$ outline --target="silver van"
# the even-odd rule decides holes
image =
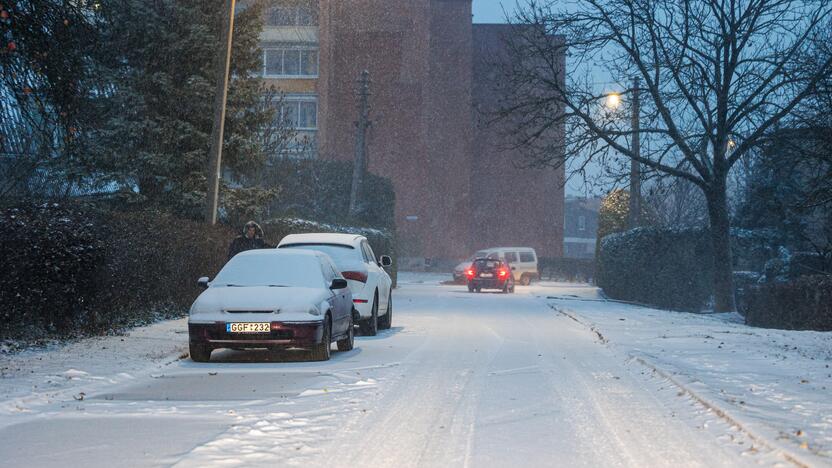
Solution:
[[[496,247],[478,251],[467,260],[457,265],[453,272],[454,280],[458,282],[464,282],[466,278],[465,275],[465,270],[470,266],[472,261],[477,258],[488,258],[504,260],[510,264],[514,278],[516,282],[525,285],[529,284],[534,280],[539,280],[540,276],[538,268],[538,259],[534,249],[526,247]]]

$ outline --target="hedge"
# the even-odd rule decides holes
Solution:
[[[180,219],[166,213],[150,210],[123,212],[82,203],[60,204],[51,203],[36,206],[21,204],[0,211],[0,254],[4,261],[0,283],[0,301],[4,306],[0,316],[0,339],[32,340],[105,333],[117,329],[183,315],[200,292],[195,280],[202,276],[213,277],[225,263],[229,244],[240,231],[223,226],[210,227],[201,222]],[[378,255],[387,254],[394,258],[393,278],[395,282],[395,237],[386,231],[339,226],[295,219],[277,219],[262,223],[268,241],[275,244],[286,234],[310,232],[349,232],[365,235]]]
[[[712,284],[712,267],[710,239],[706,231],[700,229],[674,230],[655,228],[638,228],[627,232],[608,235],[603,240],[599,257],[596,281],[609,298],[644,303],[667,309],[691,311],[699,311],[711,296]]]
[[[750,288],[746,295],[746,323],[753,326],[794,330],[807,330],[832,331],[832,276],[821,275],[803,277],[789,282],[760,284]]]
[[[208,227],[201,223],[179,219],[156,211],[112,212],[87,205],[54,203],[35,206],[22,205],[4,209],[0,215],[0,253],[4,261],[0,285],[0,301],[4,306],[0,316],[0,339],[34,339],[99,333],[184,313],[199,292],[195,278],[216,273],[224,262],[232,232],[224,227]]]
[[[549,280],[579,282],[592,282],[595,277],[595,259],[569,258],[560,258],[550,257],[548,258],[539,258],[538,267],[541,277]]]

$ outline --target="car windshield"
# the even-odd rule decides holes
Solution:
[[[300,249],[323,252],[329,255],[337,265],[359,262],[363,261],[360,251],[348,245],[339,244],[307,243],[301,244],[288,244],[279,246],[282,249]]]
[[[313,256],[287,255],[240,255],[231,259],[222,269],[212,283],[212,286],[247,287],[258,286],[310,287],[317,288],[323,287],[325,283],[318,259]]]

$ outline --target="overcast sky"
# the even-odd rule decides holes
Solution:
[[[501,6],[501,0],[473,0],[473,19],[474,23],[505,23],[505,16]],[[514,5],[514,0],[502,1],[507,5]]]

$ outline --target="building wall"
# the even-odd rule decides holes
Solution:
[[[368,171],[391,179],[396,193],[396,223],[402,256],[443,260],[464,258],[476,249],[504,245],[533,246],[541,256],[560,256],[563,251],[563,171],[515,169],[520,154],[501,151],[499,132],[485,126],[482,112],[497,105],[499,77],[489,63],[504,52],[500,35],[511,31],[511,25],[471,25],[471,0],[320,0],[317,27],[267,28],[263,35],[263,45],[291,43],[319,47],[319,75],[314,79],[280,79],[270,81],[289,94],[313,96],[317,99],[317,157],[349,161],[354,159],[357,115],[357,81],[362,70],[369,70],[371,79],[370,116],[372,125],[367,136]],[[272,0],[277,5],[291,0]]]
[[[504,133],[511,130],[506,124],[490,123],[501,98],[499,68],[508,61],[503,38],[515,27],[510,25],[473,25],[473,146],[471,164],[471,240],[473,249],[507,245],[533,246],[541,257],[559,257],[563,255],[564,169],[542,168],[525,169],[517,167],[524,163],[523,156],[518,150],[506,149]]]
[[[467,195],[470,148],[470,31],[471,1],[465,0],[321,0],[321,44],[320,115],[321,158],[352,160],[354,153],[357,79],[362,70],[368,70],[372,81],[370,98],[372,127],[367,137],[368,171],[392,179],[396,192],[396,223],[405,256],[437,258],[455,258],[467,251]]]

